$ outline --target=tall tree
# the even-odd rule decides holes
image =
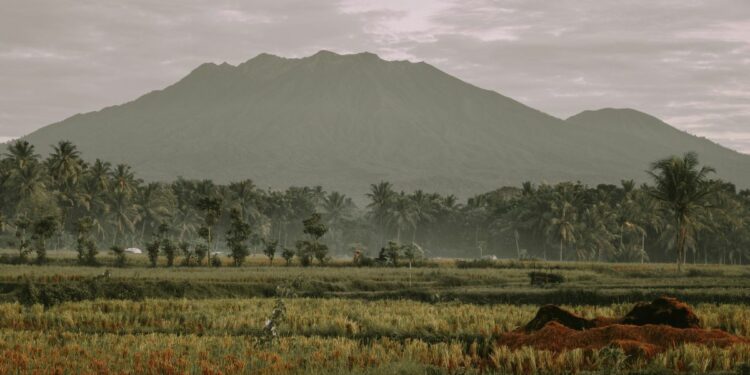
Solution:
[[[669,211],[675,231],[675,247],[677,254],[677,270],[681,272],[686,243],[689,234],[696,226],[696,221],[699,211],[706,208],[707,198],[715,192],[715,185],[712,185],[707,176],[715,170],[711,167],[699,165],[697,154],[691,152],[679,157],[675,156],[659,160],[653,163],[649,172],[655,183],[655,187],[650,191],[653,197],[663,203],[664,207]]]
[[[415,209],[413,201],[403,192],[402,192],[395,197],[388,213],[387,223],[396,228],[396,242],[400,244],[402,230],[409,228],[413,228],[416,224],[417,212]]]
[[[338,253],[339,247],[336,236],[337,232],[341,227],[342,221],[349,219],[352,212],[355,207],[351,199],[340,193],[335,191],[328,194],[325,198],[322,205],[323,207],[324,217],[325,221],[330,229],[331,240],[335,247],[335,249]]]
[[[383,245],[384,238],[389,214],[393,205],[396,194],[391,183],[386,181],[382,181],[377,184],[372,184],[367,195],[371,202],[367,206],[370,210],[370,217],[374,222],[380,237],[379,246]]]

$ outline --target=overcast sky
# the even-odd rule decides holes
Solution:
[[[371,51],[386,59],[422,60],[473,84],[502,93],[555,116],[565,118],[582,110],[606,107],[631,107],[654,115],[673,125],[750,154],[750,0],[642,0],[632,1],[610,0],[555,1],[539,0],[474,1],[400,0],[291,1],[279,0],[243,1],[217,0],[2,0],[0,7],[0,138],[19,136],[77,113],[86,112],[131,100],[147,92],[175,82],[203,62],[238,64],[264,51],[287,57],[304,57],[324,48],[340,53]]]

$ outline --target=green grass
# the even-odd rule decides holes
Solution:
[[[750,303],[750,270],[744,266],[691,265],[685,272],[677,273],[673,264],[623,264],[498,261],[492,268],[459,268],[452,266],[453,261],[443,260],[430,267],[389,267],[367,268],[347,267],[343,260],[332,266],[288,267],[278,264],[270,266],[256,258],[244,267],[162,267],[130,266],[125,268],[68,266],[0,265],[0,301],[22,301],[23,290],[31,284],[40,291],[55,295],[54,303],[95,298],[135,299],[150,298],[240,298],[273,296],[278,285],[298,278],[303,282],[296,292],[303,297],[363,299],[368,300],[393,299],[407,299],[428,302],[459,301],[478,304],[499,303],[522,304],[585,304],[604,305],[650,299],[665,294],[675,296],[691,303]],[[566,279],[562,284],[546,287],[530,286],[528,274],[532,269],[559,273]],[[92,293],[76,293],[76,289],[97,289]],[[110,277],[106,279],[96,278],[109,269]]]

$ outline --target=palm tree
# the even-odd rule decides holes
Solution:
[[[418,190],[409,196],[413,204],[415,215],[414,229],[412,233],[412,243],[416,243],[418,226],[423,223],[428,223],[433,221],[434,217],[436,201],[434,198],[420,190]]]
[[[198,212],[195,207],[195,185],[193,181],[189,181],[182,178],[179,178],[171,184],[172,195],[175,197],[175,208],[172,214],[172,226],[179,234],[178,241],[183,242],[189,236],[196,232],[200,217]]]
[[[140,240],[145,243],[145,238],[146,228],[156,229],[158,225],[167,221],[171,217],[175,207],[175,199],[172,191],[160,183],[152,182],[138,189],[136,196],[136,202],[139,212],[138,216],[141,226]]]
[[[257,189],[252,180],[247,179],[242,181],[230,183],[228,187],[228,194],[227,198],[228,204],[227,210],[235,209],[239,211],[241,217],[253,223],[260,215],[258,194]]]
[[[649,232],[658,234],[659,230],[664,226],[662,217],[659,213],[658,202],[648,193],[649,189],[645,185],[638,189],[634,189],[626,193],[622,201],[618,206],[620,213],[620,248],[624,247],[624,237],[628,234],[634,234],[638,236],[640,262],[643,264],[648,255],[645,246],[647,237]]]
[[[371,201],[367,206],[370,210],[370,215],[377,225],[380,235],[380,246],[384,245],[385,226],[395,198],[397,194],[394,192],[391,182],[381,181],[380,183],[371,185],[370,191],[366,195]]]
[[[22,168],[16,169],[11,176],[11,184],[15,189],[17,197],[17,201],[22,201],[26,199],[30,199],[41,194],[46,194],[47,176],[44,170],[39,163],[28,163]]]
[[[47,160],[47,167],[50,175],[59,194],[57,196],[60,203],[61,214],[58,241],[60,240],[64,233],[68,222],[72,223],[76,221],[71,216],[73,210],[77,207],[87,207],[89,204],[89,195],[84,192],[79,188],[78,184],[84,170],[84,163],[75,145],[69,141],[61,141],[55,146],[53,146],[53,152]]]
[[[133,203],[129,195],[124,191],[117,189],[110,196],[110,200],[108,218],[113,233],[112,242],[113,246],[117,244],[118,237],[123,237],[128,233],[134,233],[135,229],[135,224],[139,219],[139,206]]]
[[[330,230],[331,239],[334,244],[336,252],[338,252],[338,244],[336,240],[336,233],[342,221],[348,219],[351,213],[354,208],[354,204],[351,199],[343,194],[334,191],[328,194],[323,201],[323,208],[324,218]]]
[[[576,208],[578,205],[580,185],[567,183],[562,183],[556,186],[551,207],[551,219],[548,227],[546,231],[548,235],[554,235],[559,241],[559,260],[563,261],[563,252],[565,245],[576,242]]]
[[[25,169],[29,164],[38,162],[39,155],[35,153],[34,148],[28,141],[23,140],[19,140],[8,145],[8,152],[6,155],[11,165],[11,168],[19,170]]]
[[[388,213],[387,223],[396,227],[396,242],[400,244],[400,237],[402,229],[415,226],[417,214],[412,201],[406,196],[404,192],[401,192],[394,200]]]
[[[612,243],[616,236],[612,231],[616,226],[616,214],[606,202],[598,202],[584,209],[581,219],[581,230],[579,232],[578,260],[589,260],[594,259],[601,261],[605,253],[614,253],[615,248]]]
[[[100,159],[96,159],[88,172],[89,190],[95,192],[100,193],[109,192],[111,185],[110,181],[111,167],[111,163],[102,161]]]
[[[120,192],[131,196],[136,190],[140,181],[135,178],[130,166],[123,164],[118,164],[111,173],[113,191]]]
[[[651,166],[649,174],[654,180],[655,186],[650,192],[653,197],[661,202],[672,216],[672,224],[675,231],[675,247],[677,254],[677,263],[678,271],[681,271],[687,241],[689,234],[697,224],[696,219],[699,210],[705,209],[707,197],[713,194],[716,189],[708,180],[707,176],[716,170],[707,166],[699,167],[698,155],[691,152],[686,154],[681,158],[675,156],[656,161]]]
[[[468,199],[466,206],[464,208],[465,225],[473,230],[474,244],[475,248],[479,249],[481,254],[483,251],[483,246],[479,239],[479,235],[481,227],[486,227],[489,216],[489,207],[488,209],[489,202],[487,194],[480,194]]]
[[[68,184],[75,185],[78,181],[83,172],[83,162],[80,157],[80,153],[74,144],[68,141],[60,141],[57,146],[53,146],[53,151],[47,162],[50,174],[54,181],[60,186],[64,186]]]

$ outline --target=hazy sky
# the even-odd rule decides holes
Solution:
[[[610,0],[556,1],[538,0],[476,1],[394,0],[342,1],[116,0],[3,0],[0,9],[0,137],[16,137],[79,112],[86,112],[131,100],[144,93],[171,84],[205,61],[238,64],[262,52],[300,58],[323,48],[341,53],[371,51],[386,59],[404,59],[427,62],[466,81],[507,95],[538,109],[563,118],[584,110],[605,107],[631,107],[655,115],[673,125],[750,154],[750,1],[746,0],[642,0],[632,1]]]

